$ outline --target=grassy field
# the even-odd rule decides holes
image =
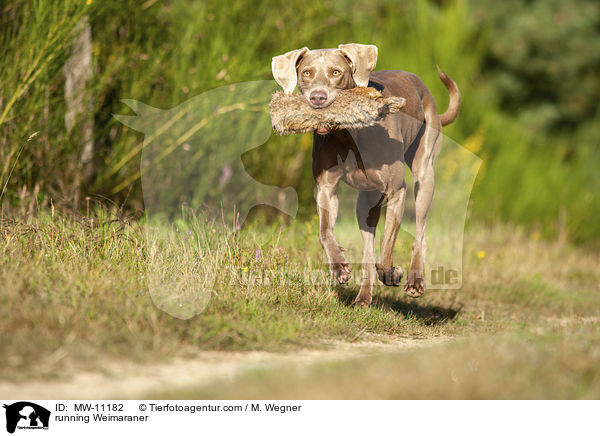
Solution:
[[[106,359],[121,359],[138,363],[167,362],[170,358],[190,356],[199,350],[261,350],[289,352],[305,348],[327,348],[332,341],[357,342],[378,338],[462,338],[456,343],[395,355],[372,357],[335,366],[318,366],[309,375],[287,371],[249,374],[233,386],[205,387],[198,391],[163,393],[159,395],[224,397],[251,396],[408,398],[459,397],[599,397],[598,313],[600,309],[598,254],[557,242],[540,241],[538,235],[507,226],[485,227],[472,223],[466,228],[464,257],[465,273],[462,291],[432,291],[419,301],[407,298],[399,288],[377,287],[372,308],[357,309],[350,306],[358,286],[335,286],[329,281],[318,242],[316,221],[232,231],[221,224],[199,220],[194,225],[177,224],[163,230],[170,247],[158,246],[146,237],[143,221],[126,220],[102,210],[91,218],[75,218],[49,214],[19,222],[6,219],[1,221],[0,302],[1,365],[6,379],[23,380],[33,377],[65,377],[65,370],[99,370]],[[154,305],[148,291],[148,275],[159,253],[163,253],[163,274],[197,280],[199,267],[216,258],[214,280],[205,311],[186,321],[169,316]],[[340,390],[339,380],[349,377],[357,381],[353,387]],[[375,373],[395,374],[391,380],[372,383]],[[458,390],[448,377],[467,380]],[[467,370],[477,361],[478,371]]]

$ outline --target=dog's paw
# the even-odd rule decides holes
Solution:
[[[369,307],[372,301],[372,285],[370,284],[363,283],[352,305],[352,306],[357,307]]]
[[[388,286],[399,286],[399,285],[404,274],[403,270],[400,266],[396,266],[386,270],[377,266],[378,279],[385,285]]]
[[[404,289],[407,295],[413,298],[417,298],[422,296],[424,292],[424,276],[420,273],[409,273],[406,284],[405,283]]]
[[[352,304],[352,306],[357,307],[369,307],[371,304],[372,300],[372,296],[369,292],[369,294],[364,294],[359,292],[359,293],[356,298]]]
[[[348,263],[331,263],[331,269],[334,280],[338,282],[339,284],[343,284],[347,283],[350,278],[351,274],[352,266]]]

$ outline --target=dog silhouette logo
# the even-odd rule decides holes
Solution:
[[[51,412],[43,407],[31,402],[22,401],[7,405],[2,405],[6,410],[6,428],[9,433],[14,433],[16,429],[48,429]]]

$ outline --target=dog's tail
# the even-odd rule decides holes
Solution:
[[[454,122],[457,117],[459,113],[460,104],[461,96],[460,92],[455,82],[441,70],[438,65],[438,73],[441,80],[449,91],[449,104],[447,110],[443,113],[438,116],[443,127]]]

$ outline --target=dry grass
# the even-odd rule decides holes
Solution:
[[[321,254],[315,222],[233,231],[215,223],[198,220],[161,228],[160,237],[147,239],[142,222],[128,222],[101,211],[95,219],[45,215],[28,221],[1,221],[0,298],[0,360],[5,376],[25,379],[34,373],[40,377],[82,369],[97,369],[99,357],[139,362],[164,360],[199,350],[258,350],[287,351],[305,347],[324,347],[327,340],[357,341],[369,334],[423,338],[442,336],[485,337],[433,350],[418,350],[397,358],[377,358],[341,366],[339,378],[328,376],[339,369],[317,368],[308,380],[298,376],[290,379],[290,396],[322,397],[328,377],[334,385],[342,376],[357,377],[357,386],[374,386],[372,390],[355,388],[343,393],[331,386],[331,396],[413,397],[597,396],[597,355],[591,352],[599,337],[596,325],[579,328],[578,318],[595,316],[600,310],[598,254],[543,240],[510,227],[471,225],[466,235],[464,287],[459,291],[431,292],[418,301],[406,298],[399,288],[378,287],[372,308],[360,311],[349,306],[359,286],[338,287],[331,285]],[[253,374],[236,385],[177,395],[206,396],[284,395],[277,386],[285,374],[261,374],[270,390],[257,390]],[[147,289],[170,289],[155,285],[175,276],[188,280],[191,286],[183,287],[173,300],[154,299],[167,310],[180,310],[183,318],[205,309],[187,321],[172,317],[156,307]],[[442,381],[448,377],[444,362],[455,368],[466,368],[471,360],[479,360],[481,371],[465,378],[470,381],[457,390]],[[513,390],[501,384],[511,373],[524,371],[532,377],[540,370],[545,376],[518,395],[520,381]],[[362,369],[396,375],[384,390],[370,376],[360,377]],[[197,271],[212,272],[211,280],[203,285],[210,292],[190,293],[206,276]],[[566,372],[569,386],[553,388],[550,380]],[[476,389],[483,378],[491,379],[486,388]],[[492,378],[497,364],[504,375]],[[544,361],[558,368],[553,374]],[[450,387],[437,392],[437,384]],[[505,337],[487,336],[504,332]]]

